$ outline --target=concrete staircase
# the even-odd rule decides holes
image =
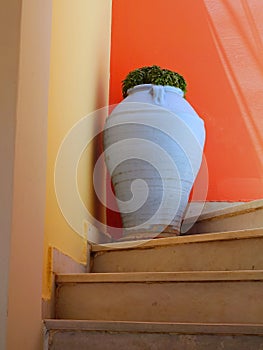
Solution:
[[[74,274],[60,274],[56,276],[56,319],[45,321],[45,350],[92,349],[96,350],[129,349],[133,350],[144,349],[160,350],[165,349],[200,350],[206,349],[235,350],[263,350],[263,227],[263,215],[258,218],[254,228],[251,222],[248,229],[241,230],[239,224],[243,214],[237,210],[237,230],[228,230],[222,219],[223,232],[201,234],[147,241],[114,243],[92,246],[90,273]],[[261,209],[257,209],[257,216]]]

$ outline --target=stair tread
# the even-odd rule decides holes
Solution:
[[[104,321],[82,320],[62,320],[50,319],[44,321],[45,328],[48,330],[63,330],[67,331],[71,330],[94,331],[109,331],[126,332],[161,333],[204,334],[257,334],[255,335],[263,334],[263,324],[239,324],[205,323],[182,323],[160,322],[136,322],[114,321]]]
[[[217,219],[221,217],[233,216],[251,212],[258,210],[263,209],[263,199],[258,199],[260,200],[256,200],[245,203],[240,204],[221,209],[216,210],[206,213],[200,215],[197,220],[198,222],[206,220],[210,220]],[[191,216],[193,217],[188,217],[184,220],[190,222],[192,221],[196,222],[196,216]]]
[[[71,274],[59,274],[55,277],[58,284],[73,283],[98,283],[131,282],[139,282],[143,283],[152,282],[179,282],[188,281],[190,282],[203,281],[256,281],[263,280],[263,270],[241,270],[237,271],[213,271],[167,272],[136,272],[114,273],[93,273]]]
[[[263,237],[263,228],[258,228],[256,229],[250,229],[233,231],[229,231],[217,233],[209,233],[193,235],[185,236],[177,236],[173,237],[148,240],[133,241],[121,242],[110,243],[97,245],[97,244],[91,246],[91,251],[94,253],[106,251],[119,250],[130,250],[155,248],[165,246],[169,246],[181,244],[186,244],[207,242],[218,241],[235,240],[242,239],[248,239],[258,237]]]

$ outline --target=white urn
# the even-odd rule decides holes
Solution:
[[[163,237],[180,234],[180,230],[188,202],[189,196],[196,177],[200,168],[205,140],[205,130],[204,123],[189,103],[185,100],[183,90],[174,87],[144,84],[128,90],[128,96],[115,108],[106,121],[104,129],[104,150],[106,164],[111,176],[123,225],[124,235],[127,239]]]

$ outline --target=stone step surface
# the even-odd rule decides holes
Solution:
[[[125,349],[134,350],[162,350],[171,349],[194,350],[207,350],[211,349],[216,350],[260,350],[263,346],[263,326],[250,324],[243,325],[237,324],[233,325],[223,324],[192,324],[158,323],[122,322],[101,321],[99,322],[93,321],[59,320],[47,320],[44,322],[45,332],[45,341],[44,350],[84,350],[88,349],[97,350],[121,350]]]
[[[198,217],[194,216],[190,217],[186,217],[183,223],[181,230],[182,233],[193,234],[229,231],[251,229],[259,228],[263,228],[263,200],[261,199],[229,207],[228,208],[216,210],[208,213],[202,214]]]
[[[222,323],[263,323],[263,300],[262,296],[263,286],[263,271],[257,271],[175,272],[133,273],[101,273],[61,275],[57,275],[56,308],[56,318],[61,319],[98,320],[145,322]]]
[[[216,271],[251,270],[263,270],[263,228],[208,234],[203,234],[141,241],[119,242],[102,245],[93,245],[91,255],[91,271],[96,273],[107,272],[165,272],[188,271]]]

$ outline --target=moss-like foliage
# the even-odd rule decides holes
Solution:
[[[158,66],[154,65],[152,66],[147,66],[139,68],[130,72],[127,76],[122,82],[122,93],[124,98],[128,96],[127,91],[131,88],[135,87],[136,85],[149,84],[168,86],[179,87],[185,94],[186,90],[186,82],[182,75],[167,69],[163,69]]]

